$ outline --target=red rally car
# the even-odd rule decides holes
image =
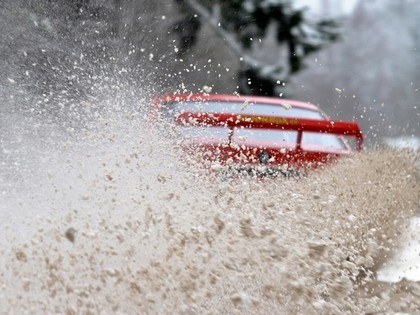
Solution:
[[[243,173],[258,175],[270,175],[302,173],[335,160],[340,157],[349,155],[355,150],[362,150],[363,136],[357,122],[331,120],[315,105],[299,101],[279,98],[213,94],[170,94],[156,98],[154,108],[159,118],[174,123],[187,153],[196,155],[200,151],[204,164],[213,169],[226,168]]]

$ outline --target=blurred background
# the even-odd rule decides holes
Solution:
[[[84,117],[81,106],[102,92],[107,93],[127,85],[134,91],[141,90],[147,97],[138,100],[138,107],[146,107],[151,97],[164,93],[179,91],[253,94],[292,98],[317,104],[333,118],[358,120],[365,134],[368,146],[382,144],[385,138],[406,136],[414,139],[420,137],[420,64],[420,1],[413,0],[202,0],[2,0],[0,6],[0,25],[3,31],[0,36],[1,80],[0,95],[2,120],[6,119],[5,112],[38,112],[48,119],[65,118],[67,125]],[[3,122],[2,137],[7,132]]]

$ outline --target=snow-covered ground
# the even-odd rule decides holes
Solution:
[[[403,236],[401,242],[401,247],[393,258],[389,261],[386,264],[378,273],[378,279],[382,281],[398,282],[404,279],[412,281],[420,281],[420,218],[415,216],[403,230]]]
[[[420,150],[420,138],[413,136],[403,136],[399,137],[387,137],[383,139],[384,144],[390,147],[400,149],[410,149],[416,151],[416,150]]]
[[[418,214],[407,224],[402,229],[401,247],[394,256],[378,273],[378,278],[383,281],[398,282],[404,279],[412,281],[420,281],[420,213],[416,213]],[[418,156],[420,152],[420,139],[413,136],[406,136],[404,137],[390,137],[384,139],[384,144],[393,148],[412,151],[413,154]],[[420,162],[418,159],[416,165],[418,170],[420,168]]]

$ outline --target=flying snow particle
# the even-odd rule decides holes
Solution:
[[[287,110],[289,110],[291,107],[291,105],[287,103],[283,103],[281,104],[283,107],[284,108]]]
[[[248,101],[244,101],[244,102],[241,107],[240,110],[241,111],[245,110],[248,106],[249,104],[249,102]]]
[[[65,236],[70,242],[74,243],[75,239],[76,231],[74,228],[70,228],[65,232]]]
[[[212,87],[205,85],[204,85],[202,89],[205,93],[211,93],[212,91]]]

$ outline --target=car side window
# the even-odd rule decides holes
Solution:
[[[337,136],[332,134],[315,132],[302,132],[302,140],[301,147],[306,150],[310,150],[316,146],[320,146],[335,149],[345,149],[343,141]]]

